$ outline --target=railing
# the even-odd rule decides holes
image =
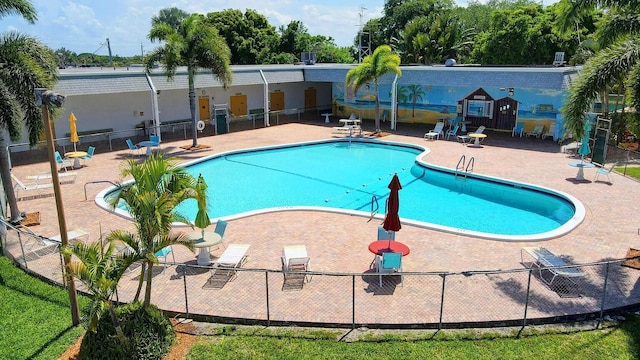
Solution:
[[[638,270],[620,266],[627,258],[570,266],[585,275],[578,278],[560,278],[553,281],[553,286],[548,286],[540,277],[548,276],[557,267],[525,268],[503,270],[449,272],[404,272],[401,284],[399,274],[383,274],[383,287],[379,286],[378,274],[374,270],[358,273],[320,272],[305,272],[300,275],[313,275],[311,281],[301,283],[299,290],[287,291],[284,287],[284,275],[281,270],[240,268],[213,272],[213,266],[198,266],[190,263],[170,263],[166,271],[160,266],[154,268],[154,295],[151,301],[169,313],[203,320],[273,325],[292,324],[356,328],[362,326],[383,328],[412,327],[441,329],[445,328],[507,326],[521,326],[589,319],[602,319],[605,315],[629,308],[636,308],[640,302],[640,294],[636,287],[639,277]],[[3,252],[20,266],[58,283],[63,284],[62,261],[59,251],[40,256],[30,256],[29,240],[42,237],[6,224],[8,230],[4,238]],[[120,280],[117,301],[132,302],[140,272],[136,268]]]

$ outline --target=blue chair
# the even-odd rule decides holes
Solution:
[[[402,271],[402,253],[398,252],[387,252],[383,253],[382,257],[378,257],[377,264],[378,262],[377,270],[379,274],[379,284],[382,288],[382,281],[383,273],[392,273],[398,271],[401,275],[401,279],[400,283],[402,284],[403,280]]]
[[[154,142],[158,144],[160,143],[160,141],[159,136],[155,135],[151,135],[150,137],[150,141]]]
[[[380,119],[383,123],[384,122],[386,121],[388,116],[389,116],[389,111],[386,109],[384,109],[381,114]]]
[[[55,157],[56,163],[60,166],[61,170],[63,167],[66,172],[67,170],[67,168],[72,166],[72,164],[70,160],[63,159],[59,152],[57,151],[55,151]]]
[[[519,135],[521,138],[524,134],[524,123],[522,122],[517,122],[515,127],[513,128],[512,133],[512,137],[516,136],[514,135]]]
[[[134,152],[137,152],[136,156],[137,154],[138,156],[141,148],[136,145],[135,146],[131,140],[132,139],[127,139],[125,140],[129,150],[130,150],[133,157]]]
[[[86,162],[86,160],[88,160],[92,159],[93,156],[95,151],[95,147],[93,146],[89,146],[87,151],[87,155],[83,157],[79,158]]]
[[[457,136],[458,128],[459,130],[459,126],[460,125],[456,124],[453,129],[450,129],[446,131],[446,139],[449,140],[449,137],[452,136]]]
[[[395,232],[393,231],[389,232],[382,227],[384,226],[378,226],[378,235],[377,239],[380,240],[390,240],[395,241]]]
[[[163,257],[164,259],[163,264],[164,264],[162,272],[166,271],[167,263],[167,257],[170,253],[171,254],[173,258],[173,262],[175,263],[175,256],[173,252],[172,251],[172,246],[168,246],[158,251],[154,254],[157,258]]]
[[[221,239],[220,244],[224,247],[222,248],[226,248],[223,241],[224,236],[226,229],[228,223],[226,221],[222,220],[218,220],[215,227],[214,232],[219,235],[220,235]]]
[[[596,172],[595,179],[594,177],[594,182],[598,180],[599,175],[606,175],[609,183],[612,183],[610,175],[614,168],[617,164],[617,162],[614,162],[611,166],[607,168],[603,167],[599,168]]]

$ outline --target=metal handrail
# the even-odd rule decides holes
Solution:
[[[368,221],[369,223],[374,217],[376,213],[377,215],[379,208],[379,204],[376,196],[374,194],[372,197],[371,204],[371,208],[370,217]],[[374,207],[374,203],[375,205],[375,210]]]
[[[454,174],[454,177],[457,178],[458,172],[460,169],[464,169],[465,168],[466,158],[464,154],[463,154],[459,160],[456,166],[456,170]],[[462,166],[460,166],[461,164],[462,162]]]
[[[87,194],[86,187],[88,184],[103,183],[109,183],[115,186],[117,186],[117,184],[109,180],[100,180],[96,181],[93,181],[85,183],[83,187],[84,187],[84,190],[85,200],[89,200],[87,198]]]
[[[474,162],[474,157],[471,157],[469,162],[466,167],[465,172],[465,178],[468,172],[473,172]],[[471,170],[468,169],[471,168]]]

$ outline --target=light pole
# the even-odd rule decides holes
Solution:
[[[42,115],[46,137],[48,154],[52,177],[53,186],[58,218],[59,227],[61,238],[61,247],[63,248],[68,245],[68,239],[65,216],[62,201],[60,185],[56,162],[54,153],[55,149],[53,139],[52,123],[50,120],[49,107],[60,107],[64,104],[65,96],[46,89],[35,89],[36,104],[42,107]],[[73,326],[80,325],[80,315],[74,279],[70,273],[66,271],[66,267],[70,260],[70,255],[63,255],[63,272],[69,295],[72,320]]]

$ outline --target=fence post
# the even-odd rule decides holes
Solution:
[[[188,301],[187,281],[186,278],[187,265],[185,264],[182,265],[183,273],[183,281],[185,300],[185,308],[187,316],[189,314]]]
[[[270,326],[270,311],[269,292],[269,285],[268,276],[269,272],[265,270],[265,281],[266,297],[265,295],[266,301],[267,323],[267,326]]]
[[[19,241],[22,254],[23,261],[24,263],[25,269],[28,269],[28,263],[26,255],[24,249],[24,245],[21,238],[21,232],[14,228],[18,236],[18,241]]]
[[[596,326],[596,329],[599,328],[600,323],[603,319],[604,306],[605,306],[606,291],[608,282],[609,268],[610,262],[607,262],[606,265],[605,273],[605,277],[603,287],[603,291],[601,299],[601,307],[599,317],[599,319]]]
[[[356,329],[355,328],[355,275],[352,275],[352,330]]]
[[[438,330],[442,330],[443,309],[444,303],[445,286],[446,278],[447,274],[441,274],[442,279],[441,298],[440,312],[439,317]]]
[[[522,328],[524,328],[526,325],[528,309],[529,298],[530,294],[530,287],[532,274],[532,270],[528,270],[528,278],[525,303],[523,318]]]

